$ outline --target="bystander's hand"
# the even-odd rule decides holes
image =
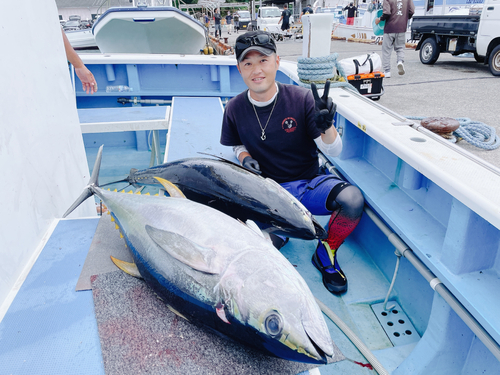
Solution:
[[[84,65],[82,67],[76,68],[75,66],[75,72],[78,77],[82,83],[83,92],[84,90],[87,94],[92,93],[90,94],[96,93],[98,89],[96,81],[93,75],[88,68]]]
[[[319,130],[323,133],[333,125],[333,122],[336,111],[336,105],[328,95],[329,94],[330,82],[331,81],[327,80],[324,87],[324,91],[322,97],[320,98],[315,84],[311,82],[311,88],[315,102],[315,113],[314,115],[316,126]]]

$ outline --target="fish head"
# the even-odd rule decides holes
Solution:
[[[230,313],[245,326],[251,328],[259,339],[259,346],[264,348],[268,352],[278,357],[294,361],[319,364],[326,364],[329,357],[333,356],[333,344],[324,318],[313,296],[305,282],[295,269],[290,265],[292,269],[286,268],[274,273],[269,267],[264,267],[257,271],[253,270],[246,278],[240,280],[238,290],[231,294]]]

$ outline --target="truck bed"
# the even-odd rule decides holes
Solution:
[[[411,27],[412,35],[412,39],[416,40],[420,39],[422,35],[429,34],[452,35],[457,36],[476,36],[478,31],[480,16],[478,15],[438,15],[434,16],[417,16],[413,17]]]

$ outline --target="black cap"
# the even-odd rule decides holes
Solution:
[[[240,63],[246,55],[248,53],[251,51],[257,51],[267,56],[277,52],[275,41],[268,32],[260,30],[245,33],[237,38],[235,44],[235,52],[236,58]]]

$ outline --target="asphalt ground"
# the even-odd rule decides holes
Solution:
[[[405,66],[406,74],[401,76],[397,73],[395,52],[392,53],[392,59],[391,78],[384,78],[383,85],[385,91],[377,103],[403,116],[441,116],[457,118],[462,117],[481,122],[494,128],[498,136],[500,136],[500,99],[499,95],[500,83],[500,77],[496,77],[491,74],[487,65],[476,62],[473,56],[463,57],[455,57],[450,54],[442,53],[434,65],[425,65],[420,62],[419,51],[409,48],[405,50]],[[331,44],[330,53],[338,53],[338,59],[343,59],[374,52],[382,55],[382,45],[332,40]],[[493,165],[500,169],[500,147],[495,150],[486,150],[461,140],[458,145],[473,154]],[[302,56],[302,39],[277,42],[278,53],[283,60],[295,61]],[[228,38],[228,44],[233,46],[238,34],[223,32],[222,36]]]

